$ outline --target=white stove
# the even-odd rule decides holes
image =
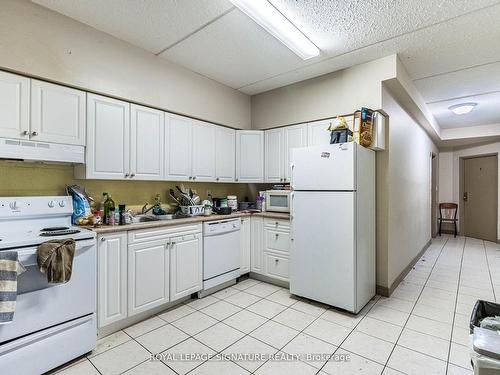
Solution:
[[[17,302],[13,321],[7,324],[0,325],[0,361],[2,374],[38,374],[46,372],[92,350],[96,344],[96,245],[95,232],[71,225],[72,199],[66,196],[52,196],[48,197],[0,197],[0,251],[17,251],[19,261],[27,270],[17,278]],[[49,284],[46,276],[39,271],[37,263],[37,245],[52,239],[74,239],[76,243],[71,280],[64,284]]]

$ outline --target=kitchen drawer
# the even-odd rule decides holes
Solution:
[[[264,221],[264,227],[268,228],[277,229],[285,231],[289,231],[290,229],[290,221],[288,220],[277,219],[265,218]]]
[[[199,224],[177,225],[165,227],[151,228],[148,229],[134,230],[128,232],[128,243],[130,244],[143,242],[148,241],[156,240],[169,239],[173,237],[180,237],[193,234],[202,232],[202,227],[201,223]]]
[[[289,258],[266,252],[264,254],[265,272],[267,276],[279,279],[284,281],[288,281],[289,277]]]
[[[290,249],[290,233],[287,231],[278,230],[266,228],[264,230],[265,235],[264,236],[264,249],[267,251],[275,251],[289,253]]]

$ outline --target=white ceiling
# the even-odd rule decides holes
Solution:
[[[441,126],[447,128],[500,122],[500,1],[496,0],[291,0],[269,0],[272,4],[282,12],[323,51],[319,57],[304,62],[226,0],[32,0],[35,2],[101,30],[229,86],[251,95],[392,54],[397,53]],[[457,116],[447,109],[450,105],[467,101],[474,101],[480,103],[473,112],[465,116]]]

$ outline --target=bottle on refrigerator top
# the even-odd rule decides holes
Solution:
[[[112,225],[114,225],[109,223],[110,212],[112,208],[114,214],[115,208],[115,204],[110,194],[107,194],[107,197],[104,203],[104,224]],[[113,223],[114,221],[114,216],[113,218]]]

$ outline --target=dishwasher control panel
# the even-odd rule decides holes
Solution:
[[[240,218],[236,218],[234,219],[228,219],[213,221],[205,222],[203,225],[203,233],[205,236],[210,235],[221,234],[238,230],[240,230],[241,222]]]

